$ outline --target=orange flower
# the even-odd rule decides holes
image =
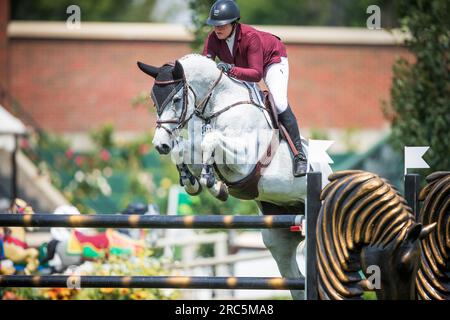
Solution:
[[[130,289],[128,288],[120,288],[119,290],[119,294],[123,296],[126,295],[128,295],[130,293]]]
[[[8,291],[6,291],[3,296],[2,299],[5,300],[21,300],[19,296],[18,297],[15,293]]]
[[[55,290],[51,290],[47,292],[47,294],[48,298],[52,300],[56,300],[58,295],[58,294]]]
[[[114,292],[115,289],[113,288],[102,288],[101,287],[100,292],[107,294],[110,294]]]

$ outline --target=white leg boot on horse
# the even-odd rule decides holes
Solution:
[[[202,190],[202,186],[197,179],[189,170],[185,164],[180,164],[182,165],[177,165],[177,168],[179,173],[180,179],[179,184],[184,187],[185,190],[189,195],[194,196],[200,194]]]
[[[219,145],[220,138],[216,132],[212,132],[210,127],[204,131],[204,136],[201,144],[202,156],[202,164],[203,164],[201,173],[200,184],[210,192],[213,196],[222,201],[226,201],[228,198],[228,188],[222,181],[215,179],[214,172],[213,164],[215,163],[214,154],[216,149]]]
[[[171,153],[172,160],[176,165],[179,175],[179,183],[185,190],[189,195],[194,196],[199,195],[202,191],[202,186],[199,181],[192,173],[184,162],[184,159],[186,151],[185,142],[181,136],[174,140],[174,144]]]

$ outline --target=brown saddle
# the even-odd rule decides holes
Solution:
[[[269,91],[265,90],[263,92],[263,99],[264,105],[269,114],[270,118],[271,118],[272,124],[275,129],[277,129],[279,128],[279,124],[277,112],[276,108],[272,104],[270,101],[269,96]]]

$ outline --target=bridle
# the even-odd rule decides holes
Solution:
[[[182,83],[183,91],[182,97],[183,103],[181,115],[178,119],[161,120],[157,120],[157,128],[161,128],[168,132],[170,135],[174,135],[174,131],[184,128],[187,123],[195,115],[201,115],[204,111],[215,88],[220,82],[222,78],[223,73],[221,72],[219,77],[214,83],[208,90],[204,98],[197,102],[197,95],[193,89],[188,83],[184,76],[180,79],[169,80],[165,81],[160,81],[156,80],[154,85],[168,85],[173,84]],[[187,116],[188,106],[188,97],[189,91],[193,93],[194,99],[194,112]],[[164,102],[160,108],[160,112],[162,113],[169,103],[172,98],[179,90],[179,86],[177,86]],[[177,124],[176,128],[172,130],[163,125],[166,124]]]
[[[157,125],[156,128],[161,128],[168,132],[168,134],[172,136],[174,134],[172,130],[163,125],[166,124],[176,124],[177,126],[175,130],[181,129],[185,125],[186,121],[187,105],[188,85],[184,78],[178,79],[163,81],[155,80],[154,85],[167,85],[181,83],[183,90],[183,104],[182,113],[179,119],[159,120],[159,118],[156,122]],[[158,116],[160,116],[169,103],[175,95],[179,90],[179,86],[176,86],[174,89],[164,101],[161,106],[157,106],[158,112]],[[155,104],[157,104],[155,97],[154,100]],[[151,95],[154,95],[153,90]]]
[[[178,119],[160,120],[156,120],[157,128],[163,128],[170,136],[174,136],[174,131],[182,130],[194,115],[202,119],[207,125],[214,118],[225,112],[233,107],[244,104],[251,104],[263,109],[261,106],[253,101],[249,93],[250,100],[246,101],[240,101],[232,104],[214,113],[207,116],[204,115],[205,110],[215,89],[222,79],[224,72],[220,72],[219,76],[213,84],[208,90],[205,96],[198,102],[197,95],[193,89],[188,83],[184,75],[181,79],[168,80],[164,81],[160,80],[155,80],[154,85],[168,85],[181,83],[183,90],[183,103],[181,115]],[[158,109],[161,114],[172,99],[179,90],[179,86],[177,86],[169,95]],[[188,96],[190,90],[194,97],[194,111],[187,117],[188,105]],[[176,128],[172,130],[163,125],[166,124],[175,124]],[[166,65],[172,65],[171,63]],[[152,99],[156,102],[156,99]]]

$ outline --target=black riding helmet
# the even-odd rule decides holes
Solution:
[[[207,20],[207,24],[211,26],[220,26],[228,24],[240,20],[240,10],[238,6],[235,1],[231,0],[218,0],[212,5],[209,17]]]

